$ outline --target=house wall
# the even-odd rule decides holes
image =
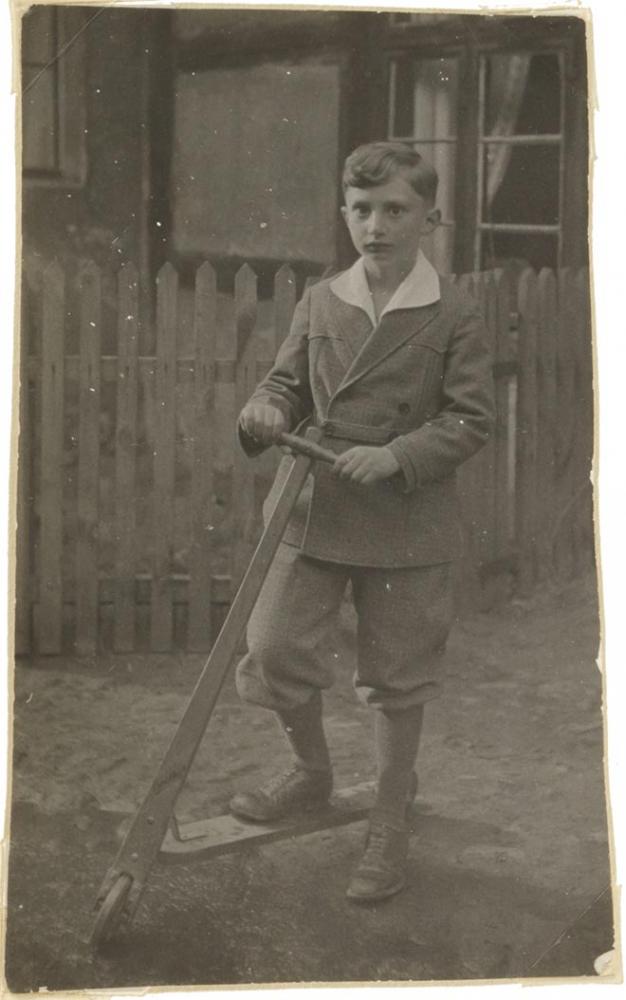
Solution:
[[[144,274],[153,274],[164,260],[193,264],[206,256],[238,265],[243,258],[270,268],[281,259],[317,271],[335,259],[347,264],[352,257],[349,241],[339,220],[337,183],[344,154],[356,144],[386,134],[389,52],[431,57],[448,49],[461,52],[471,78],[477,47],[533,48],[571,33],[573,57],[567,81],[564,241],[563,263],[582,264],[586,256],[586,80],[583,24],[575,18],[554,19],[418,16],[405,29],[392,26],[385,14],[317,12],[98,9],[63,7],[67,46],[62,55],[66,104],[72,108],[72,120],[81,119],[80,147],[74,150],[80,169],[71,177],[48,180],[25,178],[23,189],[23,246],[27,283],[37,284],[42,264],[56,258],[72,276],[85,257],[107,266],[132,258]],[[457,184],[456,270],[474,267],[475,167],[466,156]],[[469,112],[460,116],[460,132],[468,129]]]
[[[304,63],[291,60],[278,63],[265,62],[251,66],[209,69],[177,76],[172,189],[174,243],[178,252],[216,257],[267,258],[293,261],[311,261],[323,267],[334,257],[338,211],[337,180],[340,69],[335,61],[311,59]]]
[[[27,282],[38,283],[42,266],[54,259],[63,264],[68,274],[75,274],[81,260],[89,257],[101,264],[116,264],[128,258],[141,263],[145,257],[146,182],[145,177],[145,148],[149,138],[145,65],[149,56],[150,30],[143,12],[131,10],[106,10],[98,12],[65,8],[62,14],[65,37],[73,40],[59,58],[63,72],[61,109],[72,115],[78,106],[82,119],[81,147],[75,154],[83,159],[82,176],[63,176],[52,179],[24,177],[22,204],[22,246]]]

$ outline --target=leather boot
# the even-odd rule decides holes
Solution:
[[[322,725],[322,701],[320,692],[316,691],[308,702],[301,706],[277,713],[279,723],[295,755],[295,764],[286,772],[273,778],[259,790],[235,794],[230,803],[230,811],[239,817],[258,822],[269,822],[299,813],[319,808],[328,802],[332,789],[332,774],[329,754]]]

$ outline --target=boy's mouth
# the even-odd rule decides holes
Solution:
[[[370,241],[365,244],[365,249],[370,252],[377,252],[387,250],[391,248],[391,244],[380,241]]]

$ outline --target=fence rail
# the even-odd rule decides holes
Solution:
[[[236,276],[232,294],[219,293],[214,268],[206,262],[197,271],[193,289],[182,283],[169,263],[157,274],[155,323],[139,315],[139,277],[133,265],[124,266],[114,278],[86,265],[75,288],[56,263],[48,266],[24,324],[21,366],[16,604],[16,652],[50,654],[71,650],[85,657],[104,646],[124,653],[141,647],[163,652],[177,646],[199,651],[208,649],[260,533],[260,506],[276,465],[271,451],[250,463],[237,446],[233,429],[236,413],[266,370],[288,330],[296,299],[296,277],[287,265],[277,271],[272,300],[258,300],[255,272],[245,264]],[[486,606],[507,579],[524,595],[539,581],[555,576],[571,577],[593,562],[594,542],[590,474],[593,449],[593,390],[588,273],[582,270],[525,272],[516,278],[502,271],[459,276],[457,280],[482,306],[493,348],[497,409],[497,428],[487,447],[462,466],[458,475],[466,545],[458,572],[459,594],[467,606]]]

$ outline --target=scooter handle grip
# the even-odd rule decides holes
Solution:
[[[322,461],[331,464],[335,463],[336,454],[329,450],[324,448],[310,440],[286,432],[280,434],[278,443],[287,447],[295,453],[307,456],[315,460]]]

